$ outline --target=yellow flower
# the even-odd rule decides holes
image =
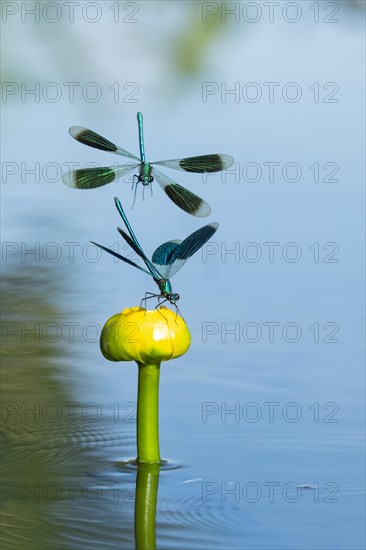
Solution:
[[[181,356],[188,350],[190,343],[190,333],[184,319],[171,310],[163,306],[158,310],[146,310],[140,307],[127,308],[121,312],[111,317],[105,324],[101,333],[100,344],[101,350],[106,359],[113,361],[135,361],[142,364],[160,363]]]

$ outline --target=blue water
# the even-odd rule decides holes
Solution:
[[[320,23],[314,23],[314,2],[301,2],[302,16],[296,24],[279,17],[248,24],[242,16],[217,24],[211,34],[201,20],[203,5],[196,3],[165,4],[153,2],[119,4],[125,17],[137,6],[136,23],[112,23],[113,9],[103,1],[101,19],[94,24],[77,15],[71,24],[65,15],[56,23],[20,21],[20,12],[4,23],[5,81],[29,85],[55,82],[63,92],[59,102],[13,93],[4,104],[2,127],[8,138],[3,154],[2,200],[3,268],[13,279],[12,292],[19,297],[12,314],[19,328],[12,357],[38,357],[39,346],[45,346],[49,364],[46,377],[33,361],[31,377],[18,376],[13,394],[4,384],[5,402],[39,401],[34,392],[48,376],[59,389],[42,389],[42,404],[53,402],[62,414],[57,422],[37,419],[25,428],[18,413],[12,413],[11,431],[3,421],[10,444],[5,482],[63,486],[61,498],[20,499],[19,490],[5,497],[4,539],[10,548],[28,547],[91,548],[134,548],[134,487],[137,471],[122,464],[135,456],[135,424],[137,368],[134,364],[108,363],[99,352],[98,336],[107,318],[124,308],[138,304],[145,291],[154,291],[154,281],[103,254],[96,262],[90,240],[123,246],[115,227],[121,223],[112,198],[118,195],[147,254],[163,241],[186,236],[205,222],[179,211],[156,185],[143,199],[139,189],[134,209],[130,180],[85,193],[68,189],[59,180],[68,162],[112,164],[117,157],[82,146],[68,136],[69,125],[88,126],[135,154],[138,150],[136,111],[144,112],[146,152],[150,161],[220,151],[236,158],[235,172],[202,177],[167,170],[167,174],[206,199],[220,227],[213,239],[173,278],[173,288],[181,294],[180,308],[193,336],[188,354],[162,366],[160,396],[160,452],[171,466],[160,473],[156,523],[157,548],[195,549],[364,549],[364,237],[364,27],[362,7],[346,2],[318,3]],[[70,103],[63,82],[96,83],[102,90],[100,101],[87,101],[79,92]],[[30,350],[21,336],[21,323],[42,320],[40,344]],[[28,295],[37,287],[38,302],[54,302],[57,312],[40,311]],[[183,69],[195,60],[189,48],[197,39],[197,73]],[[202,101],[203,83],[214,83],[215,94]],[[255,103],[242,98],[259,88],[263,96]],[[54,287],[32,281],[44,271]],[[302,91],[298,102],[283,99],[284,88],[289,94]],[[110,87],[118,81],[121,96],[117,102]],[[74,404],[74,417],[67,416],[64,401]],[[31,274],[19,286],[14,272]],[[72,498],[64,490],[69,483],[78,484]],[[273,102],[268,99],[268,82],[275,82]],[[238,83],[240,95],[224,95]],[[337,18],[338,22],[324,23],[325,16]]]

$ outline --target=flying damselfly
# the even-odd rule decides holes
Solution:
[[[141,182],[143,186],[150,186],[154,179],[173,202],[179,207],[190,214],[200,217],[205,217],[210,214],[211,209],[207,202],[187,189],[178,184],[166,175],[157,170],[155,165],[162,166],[191,173],[206,173],[222,171],[232,166],[234,160],[230,155],[216,154],[205,155],[165,161],[147,162],[145,155],[143,129],[143,117],[141,112],[137,113],[139,137],[140,158],[121,148],[100,135],[89,129],[73,125],[69,130],[70,135],[76,140],[91,147],[129,158],[134,161],[127,164],[103,167],[95,167],[73,170],[64,174],[62,178],[64,183],[70,187],[81,189],[94,189],[116,181],[134,170],[138,173],[134,176],[135,190],[136,195],[137,184]]]

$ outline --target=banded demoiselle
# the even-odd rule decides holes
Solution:
[[[119,227],[118,228],[119,233],[134,251],[144,262],[147,269],[140,266],[128,258],[91,240],[92,243],[108,253],[146,273],[152,277],[158,286],[160,294],[146,293],[144,301],[147,295],[158,298],[160,304],[168,300],[173,306],[179,298],[179,294],[173,292],[169,277],[171,277],[180,270],[184,263],[208,241],[216,231],[218,227],[218,222],[211,223],[199,229],[191,234],[183,241],[175,240],[168,241],[159,246],[154,252],[152,256],[152,261],[148,259],[137,239],[127,218],[119,199],[115,197],[115,205],[124,222],[129,234]]]
[[[123,149],[91,130],[78,126],[74,126],[69,129],[70,135],[78,141],[91,147],[110,152],[132,159],[137,162],[106,167],[97,167],[74,170],[63,174],[63,182],[70,187],[81,189],[91,189],[103,186],[119,179],[134,170],[139,172],[134,176],[135,192],[139,181],[144,186],[150,186],[155,179],[171,200],[179,207],[190,214],[200,217],[207,217],[211,211],[210,206],[201,198],[185,188],[179,185],[167,176],[156,169],[155,164],[191,173],[203,173],[216,172],[227,169],[233,164],[234,160],[230,155],[214,154],[171,160],[151,162],[146,161],[144,145],[143,126],[143,117],[141,112],[137,113],[139,137],[140,158]]]

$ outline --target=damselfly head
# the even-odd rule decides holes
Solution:
[[[144,177],[142,181],[142,182],[144,185],[148,185],[154,181],[154,180],[153,176],[149,175],[145,177]]]
[[[171,293],[173,294],[169,294],[167,297],[171,304],[176,304],[174,303],[180,299],[180,295],[177,293]]]

